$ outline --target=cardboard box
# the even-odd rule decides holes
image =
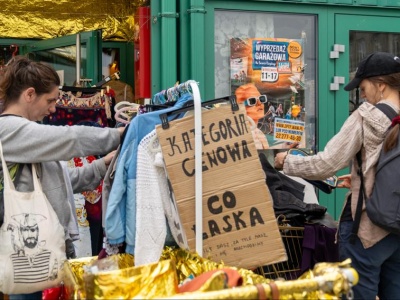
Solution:
[[[272,198],[265,181],[265,177],[252,136],[245,109],[241,104],[239,111],[233,112],[229,105],[222,105],[217,108],[202,112],[202,145],[196,145],[202,147],[203,234],[203,256],[217,262],[222,261],[228,265],[249,269],[286,260],[287,258],[273,209]],[[195,172],[200,170],[195,170],[194,116],[189,116],[169,123],[169,129],[163,129],[161,125],[156,127],[168,175],[170,181],[188,245],[191,250],[195,250]]]

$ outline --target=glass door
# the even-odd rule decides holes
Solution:
[[[335,76],[345,76],[345,84],[354,77],[359,62],[370,53],[378,51],[388,52],[399,55],[400,53],[400,34],[399,30],[400,22],[399,18],[375,16],[359,16],[338,14],[335,18],[336,27],[335,38],[335,44],[344,45],[344,53],[339,52],[339,58],[336,59],[335,66]],[[341,85],[338,91],[336,91],[336,103],[339,103],[343,110],[337,110],[337,112],[342,111],[343,113],[339,115],[338,125],[342,124],[347,117],[360,103],[356,98],[356,91],[347,92],[343,90],[344,85]]]
[[[95,30],[97,31],[83,32],[79,34],[80,47],[77,52],[77,35],[72,35],[46,40],[36,41],[25,44],[21,47],[21,54],[27,54],[31,59],[48,63],[54,67],[60,75],[63,85],[73,86],[78,77],[77,67],[80,68],[79,74],[81,79],[88,79],[88,83],[93,85],[102,80],[102,45],[101,30]],[[81,55],[77,65],[77,53]]]
[[[400,54],[400,29],[400,18],[366,15],[335,14],[335,27],[334,44],[331,49],[340,48],[337,54],[337,58],[331,58],[334,62],[334,77],[345,79],[339,83],[339,89],[334,92],[334,103],[335,107],[334,122],[335,132],[339,131],[342,125],[351,112],[355,110],[358,104],[356,98],[355,91],[349,92],[345,91],[344,87],[354,76],[359,62],[370,53],[378,51],[390,52],[394,54]],[[335,194],[335,217],[338,217],[342,209],[342,205],[345,195],[346,189],[336,189]],[[339,174],[345,174],[350,171],[344,170]],[[331,206],[330,211],[333,210]]]

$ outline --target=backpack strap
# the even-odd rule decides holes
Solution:
[[[358,231],[360,222],[363,200],[366,195],[364,185],[364,179],[362,171],[362,164],[361,149],[356,155],[357,162],[359,167],[358,172],[357,172],[360,177],[360,188],[357,205],[350,239],[350,244],[354,244]],[[379,109],[391,120],[399,115],[392,107],[383,103],[379,103],[375,105]]]
[[[364,179],[362,171],[362,164],[361,149],[356,155],[357,162],[359,167],[357,172],[360,177],[360,190],[359,192],[357,205],[354,219],[353,224],[350,240],[349,240],[351,244],[354,244],[356,236],[357,236],[360,222],[361,218],[362,206],[365,192],[364,191]]]
[[[391,120],[397,116],[398,116],[398,113],[390,106],[386,104],[382,103],[378,103],[378,104],[374,105],[379,109]]]

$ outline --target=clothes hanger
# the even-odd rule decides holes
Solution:
[[[117,109],[114,106],[114,109],[116,112],[114,117],[116,121],[118,121],[124,124],[129,124],[131,120],[137,113],[140,106],[140,105],[135,103],[135,105],[131,105],[125,106],[121,108]]]
[[[133,102],[125,101],[121,101],[117,103],[116,103],[114,107],[115,111],[119,110],[123,107],[129,107],[134,108],[138,109],[137,108],[141,105]]]
[[[98,87],[103,85],[111,80],[115,78],[115,79],[119,80],[120,78],[120,71],[118,71],[106,77],[102,80],[98,82],[94,85],[92,86],[94,87]]]
[[[59,86],[59,90],[65,92],[79,92],[84,93],[93,94],[97,92],[101,92],[103,89],[103,93],[105,88],[101,87],[85,87],[67,86]]]
[[[209,106],[223,102],[230,101],[231,105],[232,111],[236,111],[240,109],[239,108],[235,95],[231,95],[224,97],[215,99],[207,101],[201,103],[201,107],[205,107]],[[169,116],[189,111],[194,109],[194,105],[193,104],[174,110],[172,110],[166,113],[160,114],[160,116],[159,116],[161,120],[162,128],[165,129],[169,128],[168,117]]]
[[[134,118],[137,113],[139,108],[134,108],[126,106],[116,111],[114,117],[115,120],[124,124],[128,124],[131,122],[132,118]]]
[[[233,111],[238,110],[239,108],[236,101],[236,96],[232,95],[230,96],[224,97],[207,101],[202,103],[202,110],[207,110],[211,107],[208,107],[215,104],[222,103],[228,101],[230,101],[232,108]],[[167,129],[163,125],[165,124],[169,126],[168,121],[168,116],[185,112],[184,118],[185,117],[193,114],[193,110],[194,106],[192,101],[188,106],[172,111],[172,113],[169,112],[161,115],[160,114],[160,118],[162,122],[163,129]],[[149,151],[154,152],[160,152],[161,150],[161,146],[159,145],[158,147],[154,147],[154,142],[157,138],[157,134],[153,136],[148,146],[149,147]],[[252,119],[250,118],[254,127],[256,128],[256,125]]]

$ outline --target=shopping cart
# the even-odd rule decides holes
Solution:
[[[294,280],[298,278],[301,274],[302,245],[304,234],[304,227],[291,226],[289,221],[287,220],[285,216],[281,215],[277,219],[278,223],[278,227],[280,231],[284,245],[286,249],[288,259],[286,261],[269,265],[261,266],[254,270],[256,273],[273,280],[281,278],[285,280]]]

